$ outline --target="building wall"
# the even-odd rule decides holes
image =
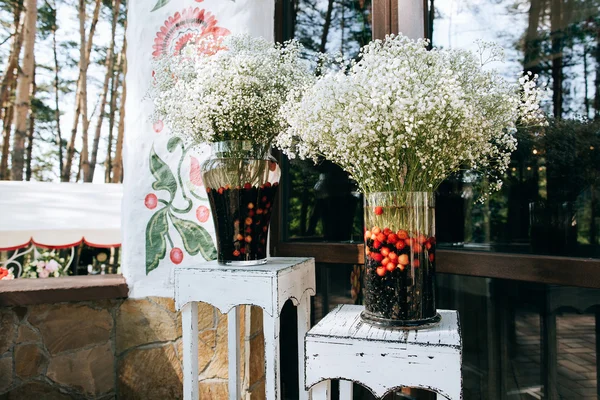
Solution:
[[[148,298],[136,299],[89,301],[0,308],[0,399],[132,399],[182,399],[182,332],[180,315],[175,309],[173,299],[149,296]],[[201,303],[199,307],[199,346],[200,396],[204,399],[226,399],[228,371],[227,356],[227,317],[211,306]],[[248,399],[264,399],[264,342],[262,332],[262,310],[247,306],[241,313],[240,330],[243,388]]]

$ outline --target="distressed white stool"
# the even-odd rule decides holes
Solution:
[[[457,311],[438,310],[442,317],[441,323],[433,328],[420,330],[406,330],[379,328],[363,322],[359,316],[365,307],[352,305],[339,305],[307,333],[306,340],[305,386],[312,389],[312,400],[330,400],[330,379],[340,379],[340,400],[352,399],[352,388],[353,382],[363,385],[379,398],[403,386],[427,389],[452,400],[462,399],[462,344]]]
[[[289,298],[298,308],[298,331],[300,399],[307,400],[309,397],[302,384],[304,380],[304,337],[310,326],[310,296],[314,296],[316,291],[315,276],[315,264],[313,258],[269,258],[268,264],[247,267],[235,266],[221,266],[215,261],[193,266],[175,268],[175,301],[178,310],[182,310],[184,400],[198,400],[198,302],[210,303],[228,316],[229,400],[237,400],[241,398],[239,379],[239,345],[238,306],[251,304],[263,308],[263,328],[265,340],[266,384],[266,399],[271,400],[281,400],[280,384],[279,319],[283,305]]]

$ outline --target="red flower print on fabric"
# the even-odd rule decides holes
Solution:
[[[167,55],[179,54],[187,45],[209,36],[220,37],[225,36],[230,34],[230,30],[217,26],[218,21],[211,13],[203,9],[191,7],[179,12],[177,12],[166,20],[163,25],[157,33],[154,40],[152,57],[156,58]]]

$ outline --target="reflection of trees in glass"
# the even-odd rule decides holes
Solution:
[[[600,55],[598,47],[600,16],[600,2],[596,0],[528,0],[516,2],[528,5],[528,26],[519,45],[523,52],[523,64],[525,69],[546,77],[551,84],[552,96],[552,113],[557,118],[581,114],[590,117],[590,92],[594,93],[594,101],[595,115],[600,111],[600,92],[593,87],[599,85],[598,76],[593,86],[590,77],[592,70],[589,61],[596,61],[596,76],[600,66]]]
[[[326,162],[315,167],[311,161],[292,160],[289,164],[288,181],[284,186],[288,192],[286,217],[288,217],[287,238],[323,239],[331,241],[346,240],[362,236],[362,213],[360,209],[360,200],[354,195],[355,185],[348,179],[348,175],[338,167]],[[319,52],[340,53],[347,58],[355,58],[360,48],[371,40],[371,0],[295,0],[293,13],[294,35],[306,48],[306,56],[311,59]]]
[[[489,30],[496,32],[494,40],[507,49],[507,54],[519,56],[524,70],[539,74],[542,82],[547,82],[549,91],[547,112],[555,117],[547,128],[522,130],[517,133],[519,143],[517,151],[513,154],[511,167],[504,180],[504,187],[484,204],[467,204],[465,214],[465,242],[483,243],[492,242],[496,250],[523,251],[598,257],[600,249],[599,242],[600,208],[598,183],[600,172],[600,117],[600,0],[469,0],[460,3],[460,10],[453,9],[453,15],[448,15],[448,8],[437,2],[445,13],[430,10],[435,19],[447,21],[459,13],[466,13],[481,21],[500,21],[508,15],[524,24],[522,32],[515,32],[513,27],[502,28],[502,21]],[[461,188],[463,194],[470,184],[463,181]],[[479,39],[474,32],[471,41]],[[596,121],[581,120],[582,116]]]
[[[371,0],[301,0],[296,3],[295,12],[295,36],[306,48],[309,55],[313,55],[318,52],[341,53],[350,58],[355,57],[360,47],[371,41]]]

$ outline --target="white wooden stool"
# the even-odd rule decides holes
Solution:
[[[387,329],[373,326],[361,321],[360,314],[365,307],[350,305],[339,305],[307,333],[306,340],[305,386],[312,389],[312,400],[330,400],[330,379],[340,379],[340,400],[352,399],[352,388],[353,382],[363,385],[379,398],[403,386],[427,389],[452,400],[462,399],[462,344],[457,311],[438,310],[442,317],[441,324],[429,329],[413,330]]]
[[[237,400],[241,398],[239,379],[239,340],[238,311],[240,305],[254,305],[263,308],[263,328],[265,340],[266,382],[266,400],[281,400],[280,384],[279,319],[282,308],[287,300],[291,299],[298,308],[298,331],[300,399],[308,400],[308,393],[304,389],[304,337],[310,326],[310,296],[314,296],[316,291],[315,276],[315,264],[313,258],[270,258],[267,264],[247,267],[223,266],[214,261],[194,266],[175,268],[175,301],[178,310],[182,310],[184,400],[198,400],[198,311],[197,302],[209,303],[228,315],[229,400]]]

